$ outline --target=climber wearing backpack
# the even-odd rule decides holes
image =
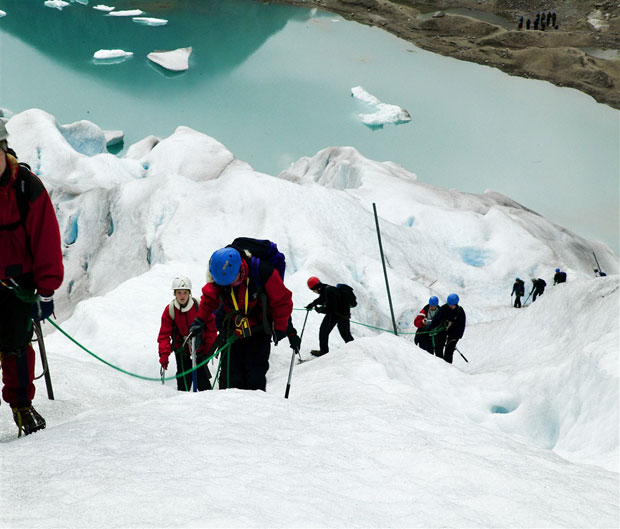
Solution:
[[[220,332],[226,340],[234,334],[238,338],[223,354],[219,379],[219,389],[232,388],[265,391],[272,337],[276,346],[283,338],[288,337],[290,346],[299,350],[300,339],[292,325],[291,317],[293,306],[291,291],[287,289],[283,282],[285,260],[283,254],[277,250],[277,246],[269,241],[246,238],[237,238],[228,246],[215,251],[210,258],[206,284],[203,288],[197,317],[191,326],[191,333],[199,332],[208,316],[217,310],[221,325]]]
[[[439,299],[435,296],[431,296],[427,305],[424,306],[414,320],[414,325],[417,329],[416,334],[414,339],[414,343],[424,350],[433,355],[435,354],[435,337],[428,331],[433,318],[439,310]]]
[[[536,301],[536,298],[543,295],[546,286],[546,282],[540,278],[532,278],[532,288],[528,296],[529,298],[533,293],[532,302]]]
[[[157,341],[159,345],[159,362],[164,370],[168,369],[170,353],[174,350],[176,362],[177,386],[178,391],[190,391],[192,387],[192,371],[181,377],[177,376],[192,369],[189,342],[182,348],[185,337],[189,334],[190,324],[196,319],[198,308],[198,301],[191,296],[192,283],[190,279],[180,275],[172,281],[172,289],[174,293],[174,298],[164,310],[161,319],[161,325]],[[202,363],[207,358],[207,354],[217,337],[214,318],[211,316],[200,337],[196,342],[196,365]],[[197,390],[201,391],[211,389],[210,379],[211,374],[206,364],[196,370],[197,380]]]
[[[325,314],[319,330],[319,350],[312,350],[311,354],[318,357],[327,354],[329,351],[328,341],[330,332],[337,326],[342,339],[347,343],[353,340],[350,330],[350,324],[351,308],[356,306],[357,302],[353,290],[350,286],[344,284],[340,284],[335,287],[322,283],[317,277],[313,276],[307,280],[308,288],[320,296],[305,307],[308,310],[315,309],[317,313]]]
[[[0,358],[3,382],[2,397],[11,407],[20,434],[26,435],[45,428],[46,422],[31,405],[35,394],[34,377],[35,353],[30,342],[33,334],[32,320],[44,320],[52,315],[54,307],[53,294],[61,285],[64,274],[59,226],[51,200],[42,182],[23,164],[19,164],[7,142],[8,135],[4,122],[0,120]]]
[[[439,331],[435,338],[435,355],[442,358],[448,363],[452,363],[453,357],[457,342],[461,339],[464,333],[466,322],[466,317],[465,312],[459,304],[459,296],[452,292],[447,299],[447,303],[441,306],[433,318],[427,330],[439,329]]]
[[[565,283],[567,278],[567,276],[566,272],[561,271],[560,267],[555,269],[555,270],[553,287],[554,286],[561,283]]]
[[[524,281],[517,277],[515,280],[511,294],[511,298],[515,294],[514,308],[521,308],[521,298],[524,294]]]

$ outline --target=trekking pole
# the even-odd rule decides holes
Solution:
[[[527,297],[523,304],[523,306],[525,306],[531,295],[531,291],[530,293]]]
[[[196,358],[196,337],[192,337],[190,344],[190,349],[192,364],[192,391],[197,393],[197,381]]]
[[[464,360],[468,363],[469,363],[469,362],[465,356],[461,353],[459,349],[455,346],[456,351],[457,351]]]
[[[288,399],[289,394],[290,390],[292,376],[294,364],[294,358],[296,353],[299,354],[299,350],[293,349],[293,352],[291,358],[287,383],[284,398]]]
[[[304,319],[304,324],[303,322],[302,330],[300,336],[300,345],[303,338],[303,336],[306,324],[310,310],[306,310],[306,315]],[[297,353],[299,356],[299,361],[300,363],[304,361],[303,360],[301,357],[300,352],[298,349]]]
[[[34,329],[43,367],[46,386],[48,396],[49,400],[54,400],[53,390],[46,353],[42,330],[41,326],[39,321],[33,320]]]
[[[163,367],[160,367],[160,374],[162,385],[166,384],[165,383],[165,371]]]

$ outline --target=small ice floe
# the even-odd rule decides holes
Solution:
[[[45,0],[44,5],[51,8],[55,8],[59,10],[61,10],[65,7],[69,5],[69,3],[65,1],[61,0]]]
[[[108,16],[131,17],[135,17],[144,14],[143,10],[135,9],[134,10],[130,10],[112,11],[108,13]]]
[[[121,49],[101,49],[94,53],[93,57],[96,63],[101,64],[117,64],[123,62],[129,58],[133,56],[133,52],[125,51]]]
[[[369,93],[362,86],[358,86],[351,89],[352,96],[376,108],[375,112],[362,114],[359,115],[365,125],[374,129],[381,128],[386,124],[402,124],[411,121],[411,117],[408,111],[395,105],[382,103],[379,99]]]
[[[147,58],[153,62],[170,71],[183,71],[189,69],[189,57],[192,52],[192,47],[187,47],[185,48],[181,48],[169,51],[155,51],[148,54]]]
[[[112,11],[116,8],[114,7],[101,4],[99,4],[94,6],[93,5],[93,9],[101,11],[108,12]]]
[[[0,18],[1,18],[5,16],[6,16],[6,12],[1,10],[0,11]]]
[[[134,17],[132,20],[137,23],[150,26],[162,26],[167,24],[168,20],[164,19],[145,17]]]

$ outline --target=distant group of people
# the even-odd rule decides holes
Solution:
[[[414,342],[418,346],[429,353],[442,359],[451,364],[457,343],[463,336],[466,323],[466,315],[464,310],[459,304],[459,297],[456,293],[452,293],[448,296],[445,304],[439,307],[439,299],[435,296],[431,296],[428,303],[421,310],[414,320],[414,325],[417,329]]]
[[[511,299],[514,294],[514,308],[522,308],[521,297],[525,295],[525,284],[523,280],[517,277],[514,282],[511,294]],[[532,288],[526,300],[532,295],[532,303],[540,296],[542,296],[546,287],[546,282],[541,278],[531,278]],[[553,280],[553,285],[555,285],[566,282],[567,277],[566,273],[559,268],[556,268]]]
[[[557,23],[557,16],[555,11],[537,12],[533,22],[528,16],[525,26],[526,30],[530,30],[532,28],[535,30],[542,30],[554,28],[555,30],[559,29],[559,25]],[[520,16],[518,24],[518,29],[522,29],[524,26],[524,16]]]

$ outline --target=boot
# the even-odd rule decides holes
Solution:
[[[322,356],[325,354],[327,354],[327,352],[323,352],[319,350],[312,350],[310,351],[311,355],[312,355],[316,357]]]
[[[28,406],[20,408],[12,408],[14,420],[17,425],[19,430],[18,437],[21,437],[23,431],[24,435],[26,435],[33,433],[46,427],[46,423],[42,416],[31,406]]]

